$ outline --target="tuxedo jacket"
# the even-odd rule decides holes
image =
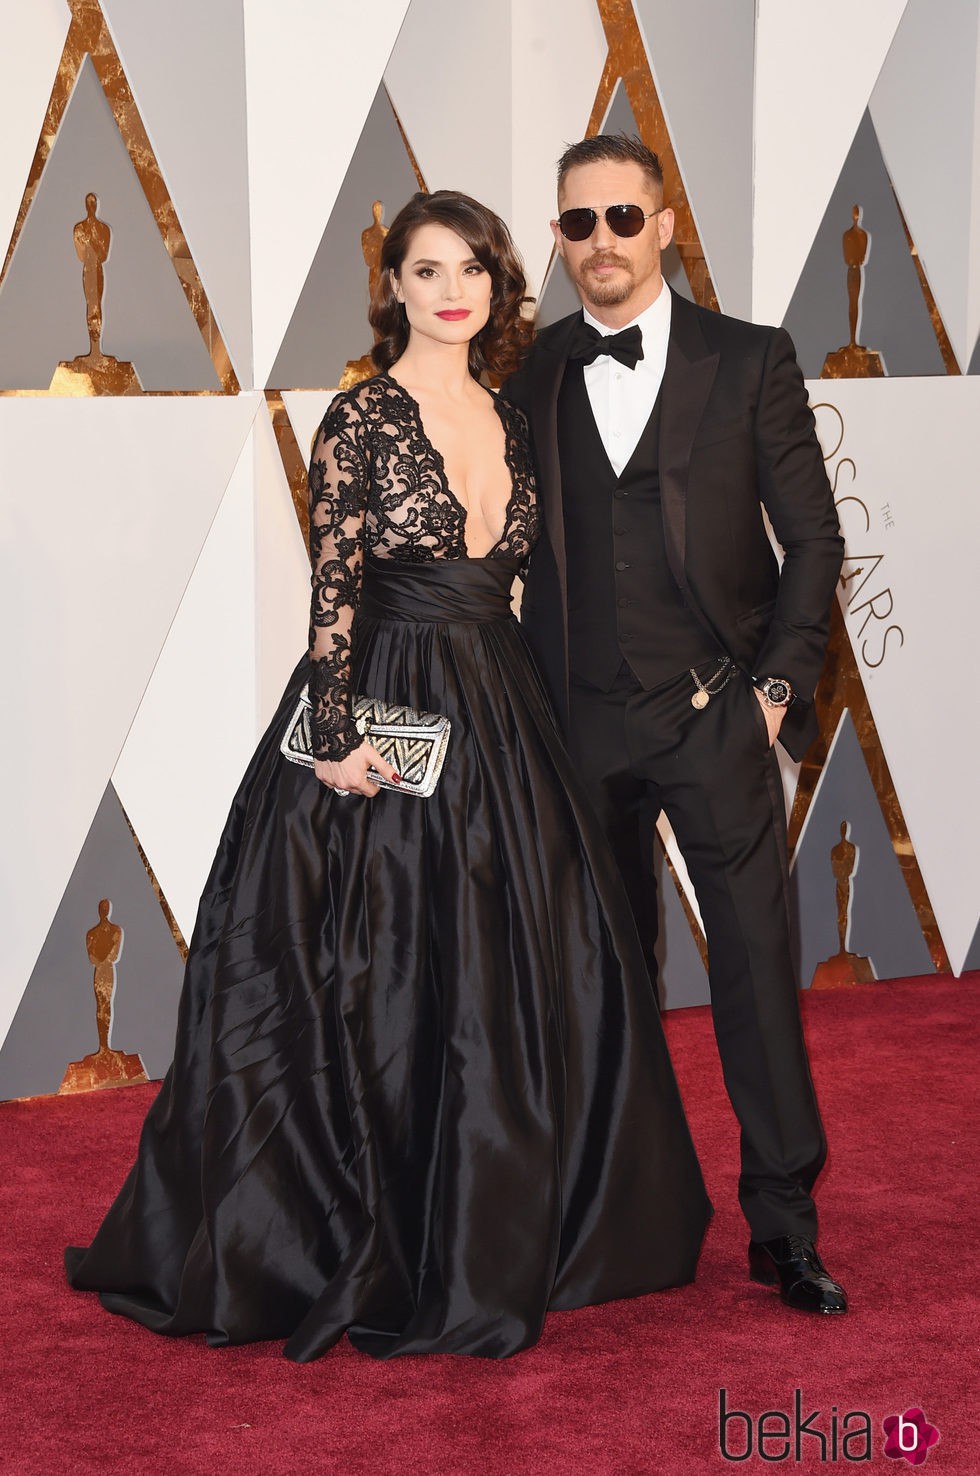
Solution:
[[[783,722],[780,738],[791,755],[800,759],[817,731],[811,700],[825,655],[831,604],[844,553],[833,498],[792,342],[785,330],[758,326],[700,308],[674,293],[666,365],[660,395],[661,417],[659,460],[663,529],[669,566],[682,597],[714,639],[751,677],[780,676],[791,681],[796,697]],[[522,622],[561,719],[568,725],[568,588],[558,435],[558,399],[577,313],[541,330],[525,363],[500,392],[523,409],[530,423],[544,531],[531,556],[522,603]],[[768,537],[763,507],[784,554],[781,571]]]

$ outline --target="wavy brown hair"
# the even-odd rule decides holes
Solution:
[[[387,370],[402,356],[408,344],[409,326],[404,308],[395,295],[390,274],[398,278],[414,233],[425,224],[436,224],[449,228],[467,243],[475,258],[490,276],[492,285],[489,321],[469,343],[469,370],[477,378],[485,371],[497,379],[516,371],[528,351],[533,331],[531,323],[521,316],[522,303],[527,300],[523,264],[506,225],[494,212],[471,197],[456,191],[441,190],[430,193],[417,192],[397,215],[385,237],[380,259],[380,277],[370,305],[369,320],[378,338],[371,352],[377,368]]]

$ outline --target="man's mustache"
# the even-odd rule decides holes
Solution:
[[[582,270],[589,270],[601,266],[614,266],[627,270],[631,270],[629,260],[618,256],[614,253],[606,252],[596,252],[582,263]]]

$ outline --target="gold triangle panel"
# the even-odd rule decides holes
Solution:
[[[789,825],[789,844],[795,848],[812,801],[832,741],[845,708],[850,711],[878,801],[936,971],[949,972],[950,963],[885,756],[839,606],[835,598],[831,613],[831,633],[826,663],[813,700],[821,732],[803,760]]]
[[[266,389],[265,396],[275,435],[276,441],[289,487],[293,506],[303,537],[305,547],[309,548],[309,516],[307,474],[307,458],[300,446],[280,392]]]
[[[644,45],[630,0],[596,0],[609,48],[609,53],[587,130],[588,137],[598,132],[607,111],[618,81],[622,80],[642,138],[659,156],[664,172],[664,196],[675,211],[674,243],[682,260],[696,303],[717,310],[718,303],[688,199],[660,99],[649,66]]]
[[[59,66],[0,278],[5,276],[41,179],[85,56],[89,55],[163,240],[222,387],[221,391],[198,390],[198,394],[217,393],[238,394],[240,386],[187,242],[98,0],[68,0],[72,17]]]
[[[926,305],[933,327],[947,374],[959,375],[961,371],[923,265],[896,193],[895,197],[896,205]]]

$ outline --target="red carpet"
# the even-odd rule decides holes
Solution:
[[[919,1406],[941,1435],[925,1462],[929,1476],[980,1474],[977,1269],[978,1127],[975,1111],[980,974],[961,979],[910,981],[806,997],[805,1012],[816,1083],[831,1143],[831,1158],[820,1184],[821,1249],[852,1297],[849,1317],[824,1321],[791,1312],[744,1275],[746,1232],[735,1203],[736,1131],[724,1095],[705,1009],[668,1015],[668,1037],[716,1210],[695,1286],[639,1300],[551,1316],[539,1346],[502,1364],[459,1358],[404,1358],[380,1365],[342,1345],[309,1367],[289,1365],[274,1345],[211,1351],[200,1340],[163,1340],[103,1311],[94,1297],[68,1292],[60,1267],[63,1245],[85,1243],[130,1163],[141,1119],[156,1087],[0,1106],[1,1293],[4,1318],[0,1469],[8,1476],[86,1476],[90,1473],[240,1473],[245,1476],[332,1472],[437,1476],[664,1476],[732,1470],[912,1469],[884,1456],[883,1418]],[[753,1456],[733,1463],[719,1450],[719,1389],[753,1420]],[[759,1416],[768,1409],[789,1416],[789,1442],[779,1419],[767,1423],[766,1461],[758,1455]],[[796,1389],[808,1425],[796,1460],[792,1422]],[[745,1451],[746,1420],[729,1423],[729,1453]],[[862,1431],[861,1411],[871,1416],[870,1461]]]

